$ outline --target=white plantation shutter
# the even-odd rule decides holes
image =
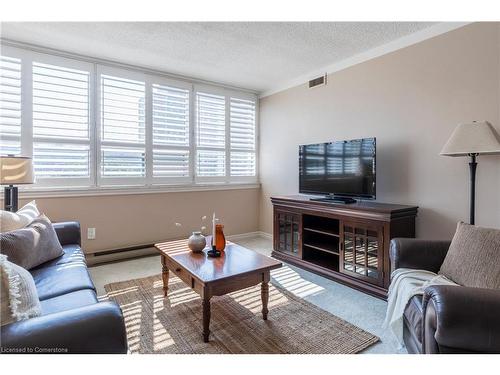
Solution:
[[[219,86],[172,79],[164,75],[133,68],[125,69],[113,63],[102,65],[96,61],[52,55],[2,44],[0,59],[0,154],[33,156],[37,183],[24,189],[79,187],[94,189],[101,187],[179,185],[205,183],[256,182],[257,176],[256,96]]]
[[[196,175],[200,177],[210,177],[208,178],[222,177],[226,176],[226,100],[225,96],[201,92],[196,92],[196,142],[197,149],[196,160]]]
[[[223,96],[197,92],[197,143],[198,147],[225,148],[225,97]]]
[[[144,183],[143,179],[146,174],[146,128],[145,124],[146,108],[145,82],[111,75],[100,74],[100,137],[101,143],[100,162],[101,166],[100,173],[103,183]]]
[[[70,68],[62,66],[33,62],[32,66],[33,90],[32,115],[33,121],[33,156],[35,171],[38,180],[50,179],[67,180],[68,184],[79,184],[88,185],[91,177],[90,166],[89,96],[90,72]]]
[[[230,175],[237,177],[252,177],[256,176],[256,121],[255,123],[256,114],[255,101],[251,100],[235,98],[231,97],[230,104]]]
[[[127,177],[131,178],[136,177],[143,177],[145,174],[145,159],[144,150],[140,148],[137,149],[128,147],[124,148],[118,147],[103,147],[101,151],[101,175],[107,177]]]
[[[21,152],[21,59],[4,56],[0,56],[0,155],[6,155],[10,154],[18,156]]]
[[[137,143],[145,143],[145,83],[106,75],[101,75],[101,82],[102,107],[101,117],[102,121],[101,136],[102,141]]]
[[[188,178],[190,174],[189,171],[189,150],[171,150],[153,149],[153,176],[160,178]]]
[[[179,180],[189,180],[190,174],[190,104],[190,89],[180,88],[158,84],[152,84],[152,133],[153,155],[152,170],[153,178],[155,182],[163,180],[168,181]]]
[[[197,154],[197,172],[198,176],[207,177],[212,177],[225,176],[225,151],[217,151],[199,150]]]
[[[255,176],[256,172],[256,157],[255,152],[243,152],[231,151],[231,159],[230,164],[231,172],[231,176],[242,177],[251,177]]]

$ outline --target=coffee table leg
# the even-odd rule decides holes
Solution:
[[[168,293],[169,272],[169,270],[166,264],[166,259],[163,255],[161,258],[162,268],[162,274],[163,286],[164,296],[166,297]]]
[[[206,296],[203,300],[202,304],[203,310],[203,338],[204,342],[209,342],[209,338],[210,332],[209,328],[210,322],[210,317],[211,313],[210,308],[211,310],[210,303],[210,298]]]
[[[268,281],[263,281],[261,285],[261,290],[262,310],[263,320],[267,320],[268,310],[269,292],[269,288]]]

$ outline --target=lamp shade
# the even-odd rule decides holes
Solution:
[[[0,156],[0,185],[9,185],[30,184],[34,183],[34,175],[32,159],[28,157]]]
[[[470,154],[500,154],[500,137],[490,123],[485,121],[483,122],[477,122],[462,124],[458,125],[441,151],[440,155],[451,156],[466,156]]]

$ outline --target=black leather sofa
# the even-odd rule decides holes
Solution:
[[[500,353],[500,290],[476,288],[460,286],[446,286],[441,285],[427,287],[423,296],[414,296],[406,306],[403,317],[404,324],[403,333],[404,342],[409,353]],[[418,239],[397,238],[392,240],[390,252],[392,269],[403,268],[428,270],[437,273],[441,267],[450,245],[450,241],[434,241]]]
[[[110,301],[98,302],[95,288],[87,269],[84,255],[81,249],[81,241],[80,226],[78,222],[65,222],[53,224],[64,251],[64,255],[30,270],[35,282],[42,309],[42,316],[2,326],[0,334],[0,345],[2,353],[127,353],[127,342],[123,315],[118,305]]]

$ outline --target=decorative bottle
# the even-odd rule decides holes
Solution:
[[[215,244],[216,250],[221,251],[225,249],[226,244],[226,240],[223,231],[224,226],[221,224],[216,224],[215,229]]]

